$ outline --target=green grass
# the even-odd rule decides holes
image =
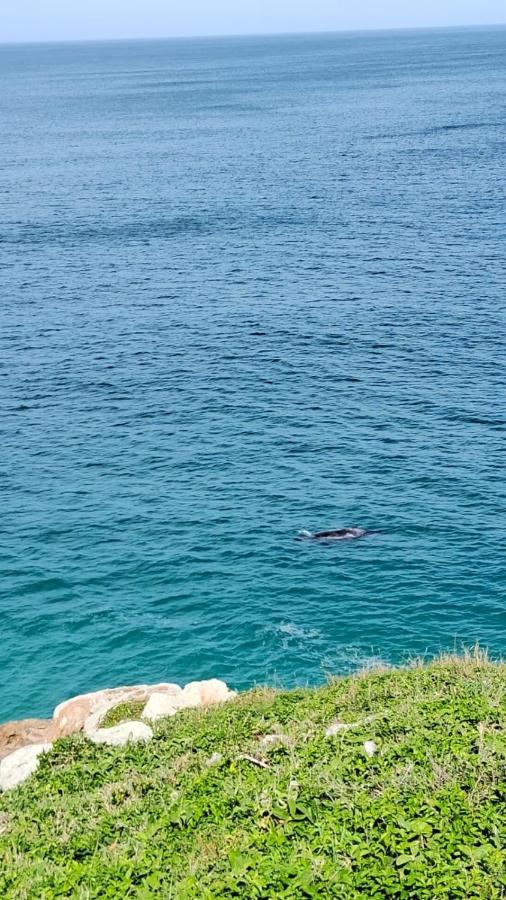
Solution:
[[[115,726],[125,721],[140,720],[143,711],[146,704],[145,702],[133,702],[120,704],[109,711],[100,723],[100,728],[107,728]]]
[[[256,690],[209,711],[187,710],[156,725],[152,742],[121,749],[98,747],[76,737],[58,742],[29,782],[0,799],[0,897],[5,898],[157,898],[248,898],[413,898],[417,900],[506,897],[506,667],[479,658],[444,659],[432,664],[341,679],[319,689],[283,692]],[[325,737],[325,728],[337,718],[356,725],[332,738]],[[367,739],[376,741],[378,753],[369,759],[362,746]],[[261,736],[276,733],[283,737],[277,742],[262,746]],[[121,716],[138,714],[138,708],[120,710]],[[245,757],[265,763],[265,769]]]

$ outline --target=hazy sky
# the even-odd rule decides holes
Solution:
[[[71,39],[145,37],[307,31],[329,31],[347,29],[432,26],[437,25],[506,24],[506,0],[0,0],[0,41],[64,40]]]

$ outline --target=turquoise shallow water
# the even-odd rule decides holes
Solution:
[[[505,281],[506,29],[77,45],[1,47],[0,281],[1,696],[0,718],[48,713],[56,702],[81,691],[128,682],[222,677],[240,689],[254,682],[307,683],[380,659],[391,662],[479,641],[494,653],[506,652],[505,539]],[[351,524],[382,529],[368,539],[329,547],[293,541],[297,531]]]

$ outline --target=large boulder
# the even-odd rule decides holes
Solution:
[[[155,691],[151,694],[142,714],[143,718],[153,721],[158,719],[172,716],[176,714],[178,710],[214,704],[230,700],[236,695],[224,682],[216,679],[189,683],[183,690],[179,689],[179,693],[171,694],[167,692],[162,693]]]
[[[106,714],[111,710],[124,703],[132,702],[149,703],[150,698],[155,694],[162,697],[166,697],[170,705],[176,704],[177,700],[182,694],[182,688],[176,684],[164,683],[152,686],[139,686],[138,688],[126,689],[119,689],[128,692],[134,691],[134,694],[125,693],[118,697],[114,690],[103,693],[107,694],[101,701],[94,712],[86,718],[83,728],[85,734],[88,735],[97,730],[100,726]]]
[[[236,692],[230,690],[225,682],[215,679],[205,680],[207,681],[193,682],[186,685],[182,693],[180,708],[204,706],[218,703],[228,701],[236,696]]]
[[[21,748],[29,745],[47,743],[53,742],[59,735],[59,731],[57,726],[53,720],[35,719],[28,719],[24,720],[10,722],[0,725],[0,760]]]
[[[86,734],[96,730],[101,721],[110,709],[127,702],[138,702],[145,703],[153,692],[167,693],[174,695],[183,692],[178,685],[163,683],[155,685],[140,685],[104,690],[75,697],[57,706],[53,715],[53,720],[62,736],[85,730]]]
[[[152,721],[163,718],[175,715],[180,708],[177,698],[167,693],[153,692],[150,697],[142,713],[142,718]]]
[[[2,759],[0,763],[0,789],[3,791],[9,790],[17,786],[26,780],[37,768],[39,764],[39,758],[41,754],[50,750],[53,745],[49,742],[44,743],[34,744],[19,749]]]
[[[172,715],[179,709],[203,706],[227,701],[237,695],[224,682],[217,679],[211,679],[206,681],[190,682],[183,690],[178,684],[168,683],[128,686],[94,692],[75,697],[58,705],[51,720],[30,719],[17,722],[10,722],[0,726],[0,759],[25,746],[50,743],[60,737],[83,731],[88,735],[97,731],[107,712],[121,704],[135,702],[145,704],[143,718],[154,719]]]
[[[98,729],[87,734],[87,736],[94,744],[105,744],[111,746],[122,746],[141,741],[148,741],[153,737],[153,733],[150,727],[144,723],[137,721],[128,721],[113,727]]]
[[[55,708],[53,715],[53,719],[59,728],[62,734],[68,735],[83,730],[86,722],[92,714],[100,713],[104,716],[110,707],[110,703],[117,705],[125,702],[138,700],[142,701],[146,692],[144,686],[138,687],[109,689],[78,696],[64,702]]]

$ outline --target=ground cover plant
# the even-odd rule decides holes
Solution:
[[[478,654],[466,659],[444,658],[433,663],[339,679],[320,688],[287,692],[257,689],[215,709],[185,711],[156,725],[153,741],[120,749],[95,746],[80,736],[59,741],[29,782],[0,798],[1,897],[6,898],[173,898],[372,898],[487,898],[506,898],[506,665],[490,663]],[[108,716],[113,723],[140,713],[137,707],[125,707]],[[369,756],[363,746],[368,740],[376,745]],[[325,732],[335,722],[332,737]]]

